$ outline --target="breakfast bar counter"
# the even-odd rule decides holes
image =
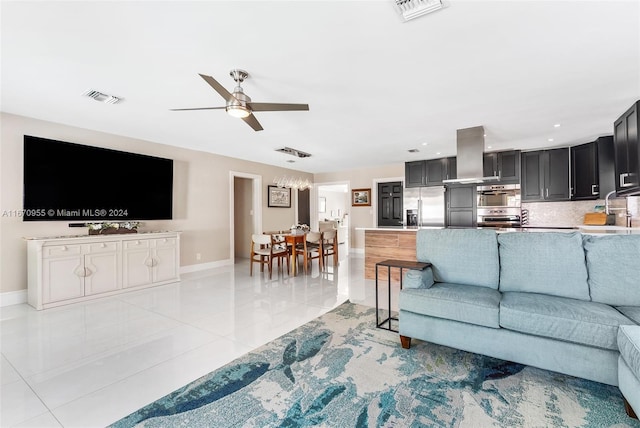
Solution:
[[[365,246],[364,250],[365,256],[364,274],[366,279],[375,279],[375,273],[376,263],[389,259],[416,261],[416,232],[420,229],[440,229],[444,227],[409,227],[398,226],[394,227],[364,227],[355,229],[365,231]],[[517,228],[492,228],[499,233],[522,232],[580,232],[584,234],[602,235],[619,234],[640,234],[640,228],[628,228],[617,226],[562,226],[558,227],[542,226],[532,226]],[[393,271],[391,277],[393,281],[399,281],[399,272]],[[379,267],[379,275],[387,275],[386,267]]]

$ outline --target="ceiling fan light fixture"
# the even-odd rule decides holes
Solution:
[[[241,105],[230,105],[226,107],[226,111],[230,116],[238,118],[244,118],[248,117],[251,113],[247,108]]]

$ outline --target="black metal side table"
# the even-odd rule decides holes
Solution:
[[[392,320],[398,321],[398,318],[392,317],[391,310],[391,268],[400,268],[400,289],[402,289],[403,269],[409,269],[422,271],[432,264],[414,261],[396,260],[385,260],[380,262],[376,263],[375,270],[376,302],[376,327],[395,332],[399,331],[392,328]],[[388,268],[388,317],[380,321],[379,311],[380,313],[378,290],[378,268],[381,266]],[[383,325],[388,324],[387,327]]]

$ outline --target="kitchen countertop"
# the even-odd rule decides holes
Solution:
[[[518,228],[486,228],[480,227],[476,229],[495,229],[498,233],[511,232],[576,232],[580,232],[584,234],[599,235],[632,234],[640,234],[640,228],[629,228],[621,226],[589,226],[585,225],[552,227],[550,226],[533,226],[529,225]],[[435,226],[424,227],[406,226],[387,226],[385,227],[356,227],[355,230],[372,231],[414,232],[420,229],[442,229],[445,227]]]

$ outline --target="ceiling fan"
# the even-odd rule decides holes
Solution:
[[[210,107],[175,109],[170,109],[172,111],[206,110],[215,109],[225,109],[229,115],[240,118],[243,120],[256,131],[264,130],[252,112],[261,111],[292,111],[309,110],[308,104],[267,103],[252,102],[250,97],[245,94],[241,85],[243,81],[249,77],[248,72],[238,69],[234,69],[230,71],[230,75],[237,84],[232,94],[228,91],[212,77],[207,75],[199,74],[208,84],[226,100],[226,106],[222,107]]]

